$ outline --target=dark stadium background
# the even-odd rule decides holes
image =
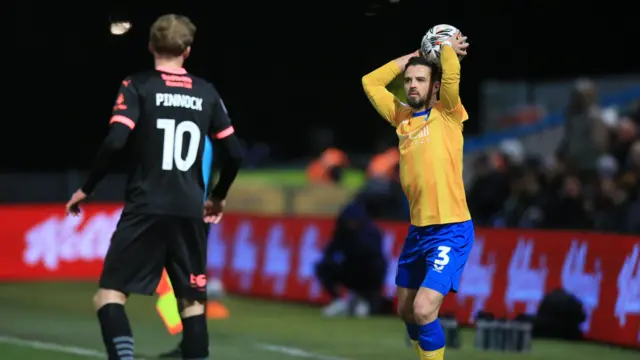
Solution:
[[[83,211],[84,218],[65,217],[64,204],[81,183],[105,134],[121,79],[134,72],[153,68],[153,60],[147,49],[149,25],[162,13],[187,14],[199,28],[187,69],[213,82],[223,97],[239,136],[248,144],[267,143],[273,150],[264,168],[244,167],[236,181],[222,225],[211,232],[209,254],[219,255],[227,276],[220,279],[228,292],[265,296],[276,301],[229,294],[220,301],[231,311],[230,319],[209,321],[214,359],[415,360],[412,349],[405,347],[403,324],[392,316],[325,319],[317,307],[283,301],[307,301],[314,286],[311,269],[332,228],[328,225],[343,206],[368,190],[381,208],[394,210],[389,200],[406,199],[393,178],[378,183],[363,172],[381,137],[397,142],[393,130],[377,115],[362,92],[361,77],[389,60],[416,50],[425,31],[442,22],[458,26],[471,41],[470,55],[462,61],[462,99],[471,117],[464,127],[467,146],[482,129],[483,104],[480,99],[483,80],[528,80],[532,107],[549,108],[532,93],[546,79],[561,84],[548,93],[563,95],[551,114],[558,120],[549,132],[538,131],[530,137],[545,138],[554,131],[564,137],[560,110],[565,108],[575,78],[640,74],[637,39],[640,34],[634,3],[615,0],[601,2],[474,0],[446,1],[404,0],[249,1],[137,1],[41,2],[22,0],[3,3],[3,108],[0,139],[0,359],[32,359],[65,360],[103,357],[103,346],[91,301],[96,279],[120,209],[126,176],[109,174]],[[532,299],[555,286],[574,285],[574,295],[600,302],[590,326],[609,339],[624,333],[627,344],[634,346],[640,300],[640,259],[637,231],[628,236],[608,233],[632,233],[594,217],[612,221],[640,218],[640,187],[599,177],[583,183],[590,191],[566,196],[578,181],[561,160],[548,165],[546,157],[514,166],[506,164],[507,155],[496,141],[466,158],[465,175],[474,172],[475,159],[485,160],[485,177],[469,182],[468,198],[478,230],[479,258],[472,267],[471,283],[482,285],[456,309],[459,322],[468,321],[476,304],[516,315]],[[462,349],[447,349],[447,360],[519,359],[524,360],[639,360],[638,352],[590,342],[573,342],[535,338],[531,354],[487,352],[474,349],[474,329],[461,329]],[[136,351],[145,356],[168,350],[180,340],[168,334],[155,309],[157,297],[132,297],[128,307],[136,339]],[[313,139],[323,128],[334,131],[337,148],[345,151],[352,162],[340,184],[312,183],[304,169],[319,159]],[[603,132],[613,140],[602,156],[616,152],[619,138],[640,143],[640,103],[618,100],[617,120],[631,112],[637,125],[630,135],[615,125]],[[519,207],[512,207],[512,192],[530,201],[520,208],[558,216],[556,223],[525,223]],[[258,285],[250,293],[236,290],[247,277],[240,265],[249,265]],[[128,20],[134,27],[122,37],[109,34],[110,22]],[[383,223],[394,228],[389,244],[402,245],[406,223]],[[292,291],[275,296],[276,271],[282,280],[284,271]],[[525,293],[513,311],[506,312],[507,293]],[[561,138],[531,143],[553,154]],[[589,219],[588,225],[571,232],[573,217]],[[500,112],[513,104],[507,95],[493,106]],[[550,280],[538,288],[535,275],[548,271]],[[494,229],[494,217],[502,218],[510,229]],[[639,170],[620,160],[620,174]],[[626,91],[636,97],[640,90],[633,82]],[[621,194],[629,197],[623,205],[611,202]],[[614,190],[600,196],[603,181]],[[528,264],[517,260],[529,249]],[[476,209],[487,210],[484,224]],[[291,256],[266,256],[290,250]],[[551,325],[564,323],[557,315]],[[563,265],[575,262],[566,272]]]
[[[193,53],[187,64],[188,70],[212,81],[223,95],[240,135],[248,142],[265,141],[274,147],[276,158],[285,161],[301,155],[313,155],[307,144],[310,133],[320,126],[334,129],[338,146],[347,151],[370,152],[374,135],[389,131],[362,95],[360,80],[362,75],[387,61],[416,49],[424,32],[437,23],[455,24],[470,38],[472,46],[463,66],[462,98],[472,117],[464,129],[469,134],[477,133],[479,124],[472,119],[482,106],[478,100],[479,83],[486,79],[565,79],[580,75],[626,73],[638,70],[635,16],[622,2],[578,3],[543,1],[401,1],[395,5],[385,1],[229,2],[225,1],[185,2],[173,5],[146,1],[76,3],[72,2],[38,3],[30,0],[9,3],[9,28],[4,43],[5,55],[13,66],[5,73],[6,107],[2,146],[4,154],[0,169],[86,168],[106,131],[109,113],[120,80],[129,73],[152,67],[152,59],[146,47],[149,24],[161,13],[174,12],[190,16],[199,28]],[[110,36],[108,29],[109,21],[118,17],[133,21],[132,32],[122,37]]]

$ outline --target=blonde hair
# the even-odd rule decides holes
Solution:
[[[194,40],[196,29],[195,25],[187,17],[174,14],[168,14],[160,17],[152,24],[150,31],[150,44],[154,52],[160,55],[177,57],[183,55],[187,49],[191,46]]]

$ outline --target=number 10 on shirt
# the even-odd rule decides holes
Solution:
[[[201,134],[199,127],[193,121],[182,121],[176,127],[176,120],[172,119],[157,119],[157,128],[164,131],[163,151],[162,164],[162,169],[169,171],[173,170],[174,166],[181,171],[188,171],[194,164],[196,160],[200,142]],[[188,148],[185,158],[182,157],[183,144],[185,133],[189,133],[189,141]]]

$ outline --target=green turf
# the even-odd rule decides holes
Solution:
[[[304,306],[239,298],[228,298],[226,302],[231,310],[231,319],[210,322],[212,345],[212,360],[235,360],[258,359],[262,360],[315,359],[311,357],[289,355],[273,351],[274,347],[291,347],[311,353],[353,360],[416,360],[413,351],[404,345],[402,324],[391,318],[353,319],[327,319],[320,317],[318,309]],[[91,299],[95,284],[44,283],[0,284],[0,359],[23,359],[44,360],[81,359],[85,357],[6,344],[1,336],[37,340],[43,342],[98,350],[102,349],[98,326],[91,307]],[[532,354],[523,355],[477,352],[472,347],[472,331],[463,331],[463,350],[447,350],[447,360],[537,359],[542,360],[640,360],[639,352],[591,344],[581,344],[536,340]],[[156,354],[174,346],[180,338],[169,336],[155,312],[153,298],[133,297],[127,306],[136,339],[136,350],[140,356]]]
[[[258,185],[294,187],[302,187],[308,185],[308,181],[306,173],[304,169],[300,170],[296,169],[288,170],[252,170],[244,170],[238,174],[236,184],[243,185]],[[363,185],[365,177],[364,172],[350,169],[344,172],[344,177],[341,184],[348,189],[358,189]]]
[[[15,345],[7,344],[0,344],[0,358],[5,359],[42,359],[61,360],[65,359],[74,360],[79,360],[86,359],[87,357],[78,355],[64,354],[52,352],[48,350],[44,350],[32,349]]]

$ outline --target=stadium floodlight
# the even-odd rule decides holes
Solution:
[[[112,35],[123,35],[128,32],[131,28],[132,26],[131,22],[127,21],[112,21],[110,24],[110,31]]]

